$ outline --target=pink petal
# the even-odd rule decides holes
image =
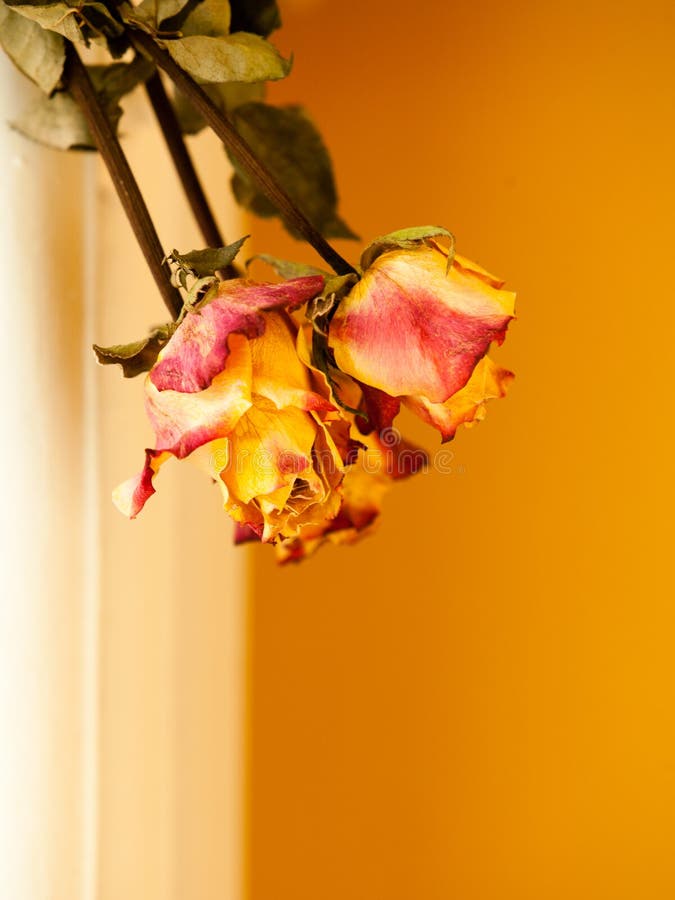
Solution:
[[[218,297],[197,312],[188,314],[160,354],[149,376],[159,391],[172,390],[187,393],[198,392],[208,387],[215,376],[223,370],[229,352],[228,337],[235,332],[253,338],[263,333],[266,322],[260,311],[278,308],[295,309],[316,295],[323,289],[324,281],[323,276],[308,276],[276,284],[254,284],[238,279],[220,283]]]
[[[228,436],[252,404],[251,391],[251,355],[248,340],[243,336],[235,334],[230,337],[231,352],[226,362],[224,371],[217,374],[205,389],[197,393],[187,393],[171,390],[160,391],[156,387],[151,376],[146,379],[146,411],[155,431],[157,449],[169,451],[178,458],[185,458],[198,447],[216,438]]]
[[[468,260],[458,256],[446,274],[447,257],[439,247],[424,246],[418,249],[390,251],[379,257],[340,305],[331,323],[329,341],[339,368],[362,383],[379,389],[392,397],[422,394],[431,402],[442,402],[463,387],[492,341],[501,342],[513,313],[514,294],[499,289],[499,281]]]
[[[153,484],[154,476],[165,461],[170,457],[170,453],[147,448],[145,465],[141,472],[117,487],[113,493],[113,502],[122,513],[130,518],[135,518],[142,509],[147,501],[155,492]]]
[[[262,537],[262,526],[247,524],[241,524],[235,521],[235,528],[234,543],[238,545],[250,542],[260,542]]]

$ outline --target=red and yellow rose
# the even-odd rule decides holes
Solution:
[[[160,466],[170,458],[190,458],[215,478],[222,492],[225,508],[235,521],[252,529],[265,541],[294,536],[306,524],[336,516],[342,500],[338,491],[350,447],[338,444],[333,434],[338,414],[332,403],[311,389],[309,372],[295,353],[296,327],[288,311],[312,298],[324,285],[321,277],[308,277],[277,285],[258,285],[239,280],[222,282],[216,298],[199,310],[188,314],[159,356],[145,381],[146,409],[156,435],[156,448],[146,451],[146,463],[141,473],[118,488],[113,497],[122,512],[134,518],[154,491],[153,479]]]
[[[440,431],[444,441],[453,438],[458,426],[482,418],[485,400],[502,397],[514,375],[485,357],[492,343],[501,344],[514,313],[515,294],[502,289],[504,283],[462,256],[449,259],[447,250],[431,241],[414,248],[388,251],[377,257],[339,307],[330,324],[329,342],[339,369],[364,385],[365,407],[380,428],[388,427],[399,412],[401,401]]]
[[[335,303],[319,325],[324,351],[321,369],[309,350],[311,326],[301,321],[299,310],[327,289],[323,275],[311,275],[276,284],[258,284],[240,278],[220,283],[215,298],[187,314],[161,352],[145,381],[146,409],[157,439],[140,474],[121,485],[113,495],[117,506],[134,518],[155,490],[154,477],[168,459],[191,459],[218,483],[225,508],[237,524],[237,541],[256,539],[275,544],[280,561],[303,559],[324,542],[351,542],[372,530],[377,520],[383,497],[396,479],[415,473],[426,463],[426,454],[404,441],[392,427],[403,403],[441,433],[443,441],[453,438],[459,425],[482,420],[487,400],[504,396],[513,375],[486,355],[493,344],[501,344],[514,313],[514,294],[504,290],[502,282],[469,260],[451,254],[429,237],[418,241],[389,242],[378,255],[371,254],[360,278]]]

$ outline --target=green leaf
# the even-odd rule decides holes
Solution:
[[[225,269],[232,264],[243,244],[249,236],[247,235],[227,246],[218,248],[209,248],[201,250],[195,250],[181,255],[174,249],[168,257],[169,261],[199,278],[210,276],[220,270]]]
[[[0,43],[15,65],[47,94],[51,93],[59,83],[65,62],[65,45],[63,37],[52,32],[43,30],[38,23],[19,15],[0,0]]]
[[[250,103],[237,107],[232,116],[232,121],[241,135],[297,205],[321,233],[328,237],[356,237],[337,215],[337,194],[330,157],[318,131],[300,106],[275,107],[264,103]],[[230,155],[235,171],[232,183],[233,191],[238,202],[256,215],[266,217],[278,215],[276,208],[241,169],[234,157]],[[287,225],[292,234],[299,236]]]
[[[42,28],[61,34],[70,41],[83,43],[88,46],[91,42],[106,46],[109,38],[113,39],[118,38],[123,34],[123,26],[109,11],[105,5],[97,0],[86,0],[82,3],[73,5],[62,0],[45,5],[29,3],[7,3],[14,11],[27,18],[38,23]]]
[[[147,338],[129,344],[104,347],[94,344],[93,348],[100,364],[105,365],[120,364],[125,378],[130,378],[150,370],[156,361],[158,354],[168,341],[177,327],[176,323],[170,323],[154,329]]]
[[[85,118],[77,104],[67,92],[59,91],[48,97],[39,97],[10,125],[28,138],[55,149],[64,150],[76,149],[92,150],[96,147]],[[141,57],[129,63],[115,63],[105,66],[92,66],[87,68],[112,124],[115,129],[123,112],[119,104],[120,98],[152,73],[154,67]]]
[[[254,33],[266,37],[273,31],[281,27],[281,19],[276,0],[231,0],[231,30]]]
[[[451,232],[441,226],[419,226],[410,228],[399,230],[377,238],[368,245],[362,254],[360,262],[361,268],[364,270],[370,266],[378,256],[390,250],[399,249],[411,249],[436,237],[447,237],[451,243],[451,249],[448,265],[451,265],[454,252],[454,237]]]
[[[229,84],[213,85],[207,84],[202,87],[219,108],[227,114],[231,114],[234,109],[245,103],[260,101],[264,99],[266,87],[264,82],[247,84],[234,82]],[[181,127],[181,131],[185,134],[196,134],[206,126],[206,122],[196,110],[190,101],[180,92],[176,90],[173,97],[174,108]]]
[[[330,273],[316,267],[306,264],[283,260],[267,254],[258,254],[247,260],[246,265],[247,268],[255,261],[259,260],[267,264],[279,275],[286,280],[307,276],[317,275],[330,276]]]
[[[282,79],[289,73],[292,64],[283,58],[276,49],[262,38],[252,34],[237,33],[222,37],[213,37],[197,35],[167,41],[165,45],[175,62],[200,83],[255,82]]]

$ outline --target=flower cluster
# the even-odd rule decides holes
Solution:
[[[135,518],[154,491],[153,478],[166,460],[190,458],[218,483],[226,510],[235,521],[237,541],[258,540],[274,544],[280,561],[303,559],[325,541],[351,542],[371,529],[378,516],[383,496],[395,480],[416,473],[425,462],[425,452],[401,439],[392,425],[403,404],[439,431],[444,442],[452,438],[460,424],[470,424],[484,417],[486,400],[502,397],[513,375],[486,356],[491,344],[502,342],[513,313],[514,295],[502,289],[503,283],[472,262],[451,253],[433,238],[399,239],[394,235],[373,244],[362,258],[363,270],[334,291],[330,277],[314,273],[271,285],[240,278],[220,282],[214,296],[187,313],[158,356],[145,381],[146,410],[156,435],[155,448],[147,450],[144,470],[115,490],[114,501],[125,515]]]

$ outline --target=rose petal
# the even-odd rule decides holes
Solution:
[[[235,523],[234,543],[237,545],[250,542],[260,542],[262,534],[262,529],[256,527],[249,524],[245,524]]]
[[[362,396],[361,409],[367,414],[367,421],[358,416],[356,423],[359,430],[364,436],[374,431],[378,433],[390,429],[394,420],[400,411],[401,401],[378,389],[361,384]]]
[[[188,314],[160,354],[149,376],[159,391],[170,390],[189,393],[201,391],[208,387],[215,376],[222,371],[229,353],[228,337],[235,332],[253,338],[263,333],[265,326],[265,318],[260,311],[278,308],[295,309],[322,291],[324,280],[323,276],[309,276],[275,284],[257,284],[238,279],[224,281],[219,285],[217,297],[198,311]]]
[[[157,449],[168,450],[179,458],[184,458],[201,445],[230,433],[252,404],[251,391],[252,370],[249,343],[245,337],[234,333],[229,339],[231,351],[223,371],[214,377],[206,389],[197,393],[186,393],[170,390],[159,391],[150,375],[145,381],[146,401],[146,411],[155,431]]]
[[[129,479],[117,487],[113,492],[112,498],[114,503],[121,512],[130,518],[135,518],[142,509],[147,501],[155,492],[153,481],[154,476],[165,461],[172,455],[168,452],[147,449],[145,465],[141,473]]]
[[[469,426],[482,420],[486,413],[485,402],[491,399],[498,399],[504,397],[510,384],[514,378],[513,373],[497,365],[488,357],[484,357],[478,364],[466,385],[443,404],[430,403],[424,396],[406,398],[404,402],[412,411],[441,432],[443,442],[450,440],[454,437],[458,427],[462,424]]]
[[[378,258],[339,306],[330,326],[329,342],[339,368],[364,384],[377,388],[393,397],[422,394],[432,402],[442,402],[463,387],[477,363],[493,341],[501,342],[513,313],[514,294],[499,289],[500,282],[470,261],[457,257],[446,274],[447,256],[438,246],[424,246],[418,249],[389,251]]]
[[[278,542],[275,548],[279,563],[297,562],[311,555],[327,541],[334,543],[352,543],[374,529],[380,512],[382,499],[393,483],[386,473],[382,457],[378,455],[377,448],[374,444],[369,461],[365,456],[347,470],[342,483],[343,501],[339,510],[333,518],[309,524],[302,528],[297,536]]]
[[[278,409],[292,406],[302,409],[328,412],[335,410],[335,406],[326,398],[312,390],[309,371],[299,357],[296,348],[296,327],[287,314],[274,312],[266,314],[264,335],[250,342],[253,378],[252,385],[253,392],[272,401]]]
[[[316,428],[310,414],[294,408],[279,410],[269,401],[262,401],[251,408],[240,420],[230,436],[232,451],[230,464],[220,475],[231,496],[241,503],[248,504],[253,498],[269,494],[284,486],[292,485],[295,477],[310,465],[312,448],[315,438]]]

